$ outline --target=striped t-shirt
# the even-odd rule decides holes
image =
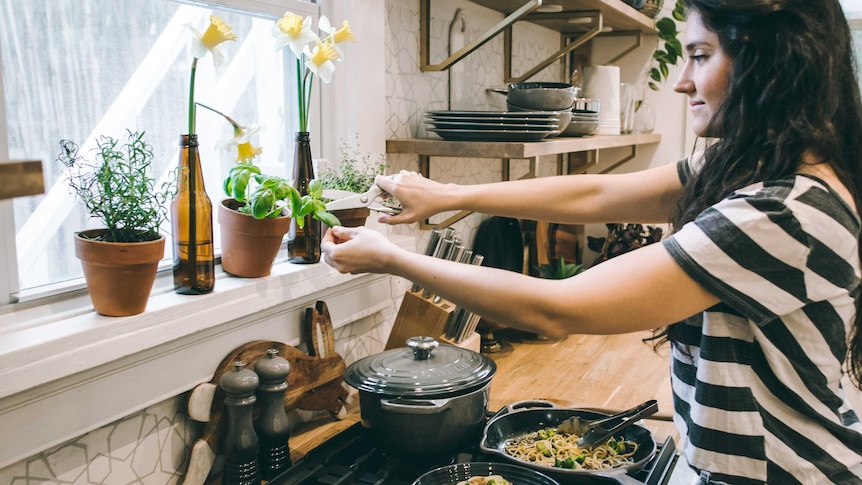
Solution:
[[[721,300],[719,304],[682,322],[681,340],[672,351],[671,370],[676,423],[683,438],[683,455],[695,470],[709,472],[711,480],[737,484],[760,483],[862,483],[862,424],[846,399],[841,381],[847,348],[847,335],[855,315],[854,296],[861,280],[858,249],[859,215],[821,180],[803,174],[787,178],[754,184],[734,192],[662,242],[675,260],[693,279]],[[680,175],[684,184],[691,169],[685,161],[680,163]]]

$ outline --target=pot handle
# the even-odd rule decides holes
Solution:
[[[380,399],[379,402],[382,410],[404,414],[415,414],[419,415],[436,414],[443,411],[449,407],[450,399],[432,400],[410,400],[409,403],[398,402],[400,399]]]

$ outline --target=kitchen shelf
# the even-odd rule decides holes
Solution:
[[[655,144],[661,142],[661,135],[654,133],[649,134],[597,135],[582,137],[559,137],[533,142],[463,141],[452,141],[428,138],[390,139],[386,141],[386,153],[415,154],[419,155],[419,171],[424,176],[430,179],[430,157],[483,158],[502,159],[502,180],[510,180],[510,159],[526,159],[529,163],[529,169],[520,179],[534,178],[538,176],[538,156],[557,156],[557,175],[583,172],[598,162],[598,150],[622,147],[630,147],[632,153],[604,167],[603,172],[609,171],[635,157],[639,145]],[[445,220],[437,223],[426,220],[419,225],[420,229],[431,229],[439,227],[446,227],[470,215],[471,211],[461,211]],[[563,156],[568,156],[567,169],[563,168]],[[573,155],[582,155],[576,161],[578,166],[573,166]]]
[[[541,0],[473,0],[471,2],[502,13],[505,18],[438,64],[431,64],[430,41],[430,0],[420,0],[420,70],[424,72],[446,70],[499,34],[504,31],[504,45],[507,82],[519,82],[529,78],[602,32],[607,31],[655,34],[655,21],[621,0],[554,0],[546,4]],[[566,38],[575,37],[573,41],[564,44],[560,50],[517,77],[511,76],[512,25],[522,19],[558,32]],[[557,12],[539,12],[542,6],[557,5],[563,10]],[[571,22],[576,19],[581,19],[586,22]]]
[[[650,134],[597,135],[582,137],[558,137],[535,142],[462,141],[451,141],[429,138],[389,139],[386,143],[386,153],[402,153],[432,156],[469,158],[494,158],[527,159],[542,156],[604,149],[658,143],[661,139],[661,134],[649,133]]]

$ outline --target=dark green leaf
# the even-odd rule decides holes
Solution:
[[[651,68],[649,74],[651,79],[655,80],[653,81],[661,82],[661,74],[657,67],[656,69],[655,67]]]
[[[648,84],[651,90],[655,91],[659,91],[660,89],[658,85],[651,81]]]
[[[330,227],[340,226],[341,224],[338,218],[329,212],[324,211],[322,212],[317,212],[314,214],[314,218],[322,222]]]
[[[664,62],[660,62],[659,64],[659,68],[664,78],[668,78],[669,71],[667,66]]]
[[[667,38],[676,36],[676,25],[674,21],[670,18],[664,17],[656,22],[656,27],[660,36]]]

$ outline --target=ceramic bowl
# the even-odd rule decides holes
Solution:
[[[570,108],[575,97],[575,89],[573,84],[549,82],[522,82],[518,83],[509,83],[508,88],[507,101],[517,106],[530,110],[562,110]]]
[[[598,129],[598,120],[593,121],[574,121],[570,122],[563,132],[558,136],[563,136],[576,137],[590,135],[594,134]]]

